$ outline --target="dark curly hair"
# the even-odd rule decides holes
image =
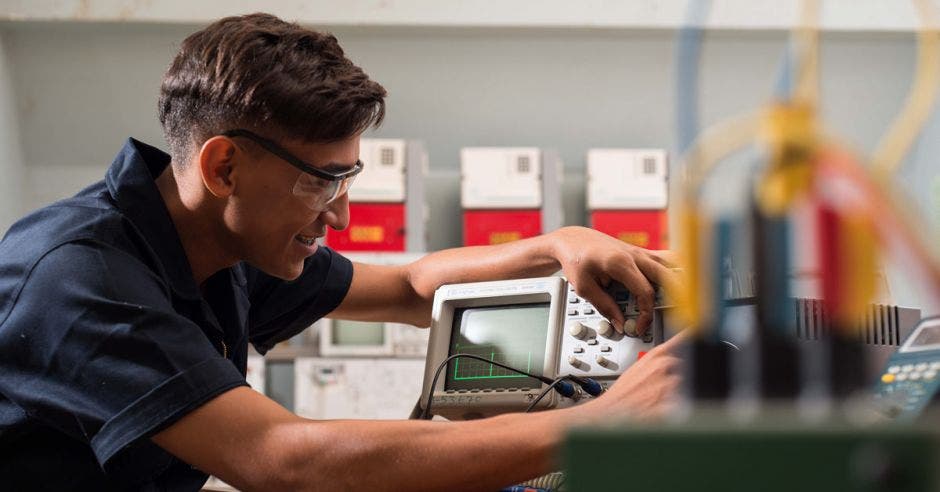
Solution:
[[[255,14],[224,18],[187,37],[165,75],[161,87],[158,106],[160,119],[174,162],[181,164],[193,147],[222,132],[236,127],[254,130],[272,138],[283,138],[316,143],[327,143],[348,138],[382,122],[384,115],[386,90],[345,57],[342,49],[333,35],[310,30],[268,14]]]

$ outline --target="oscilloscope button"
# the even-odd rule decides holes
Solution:
[[[573,348],[573,352],[577,354],[578,353],[584,353],[584,348],[580,346],[577,346]]]
[[[600,347],[600,351],[603,352],[611,352],[612,350],[612,348],[611,347],[607,345],[604,345]]]
[[[588,339],[587,342],[588,345],[597,345],[598,343],[599,342],[595,339],[593,337],[592,339]]]
[[[578,298],[579,297],[573,296],[569,298],[569,303],[575,304],[576,303],[580,302],[580,299]]]
[[[598,354],[595,359],[598,364],[602,366],[607,366],[610,362],[607,358],[602,355]]]
[[[577,357],[573,356],[569,356],[568,359],[568,363],[573,366],[576,367],[580,367],[582,363]]]
[[[590,307],[588,307],[584,309],[584,314],[587,315],[591,315],[595,313],[594,309]]]
[[[583,324],[579,322],[575,322],[569,325],[568,330],[569,334],[574,337],[579,338],[583,337],[587,331],[587,327]]]
[[[613,328],[609,321],[605,320],[601,320],[598,325],[598,334],[604,337],[610,338],[614,332]]]
[[[625,320],[623,328],[624,330],[624,334],[630,337],[634,337],[634,338],[638,336],[636,324],[636,320],[632,318],[629,318]]]
[[[577,309],[569,309],[567,314],[569,315],[567,316],[576,316],[579,314]]]

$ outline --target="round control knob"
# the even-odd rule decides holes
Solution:
[[[572,355],[568,357],[568,360],[569,364],[575,367],[579,367],[581,364],[581,360],[576,357]]]
[[[604,337],[609,338],[615,333],[611,324],[608,320],[601,320],[598,325],[598,331],[599,335]]]
[[[624,328],[624,333],[628,336],[633,337],[637,337],[638,335],[637,331],[636,320],[632,318],[629,318],[625,320],[623,328]]]
[[[583,337],[587,332],[587,327],[583,323],[579,322],[575,322],[568,326],[568,333],[574,337],[579,338]]]

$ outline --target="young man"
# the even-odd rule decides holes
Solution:
[[[383,119],[385,90],[346,58],[334,37],[310,31],[267,15],[226,18],[185,39],[163,82],[158,109],[172,155],[132,139],[127,142],[101,182],[18,221],[0,244],[0,481],[8,486],[49,490],[199,490],[209,472],[244,490],[360,489],[377,490],[459,489],[488,490],[550,471],[563,431],[572,425],[619,417],[661,414],[677,384],[677,361],[666,343],[636,364],[601,398],[572,409],[454,423],[422,421],[312,421],[300,418],[246,386],[244,376],[249,342],[262,353],[326,315],[357,320],[388,320],[428,326],[434,290],[444,283],[547,275],[561,268],[580,293],[621,329],[625,320],[601,287],[614,280],[625,284],[643,301],[639,329],[645,331],[652,314],[652,281],[669,281],[663,257],[582,228],[565,228],[545,236],[499,246],[441,251],[402,267],[355,264],[314,242],[330,228],[340,230],[349,222],[346,191],[363,165],[358,160],[359,135]]]

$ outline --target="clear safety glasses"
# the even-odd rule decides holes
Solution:
[[[271,140],[244,129],[234,129],[223,132],[222,136],[248,138],[266,150],[303,172],[298,178],[292,189],[293,194],[302,200],[309,208],[319,211],[324,210],[332,201],[346,193],[356,177],[363,169],[363,163],[358,159],[350,170],[334,174],[315,167],[298,158]]]

